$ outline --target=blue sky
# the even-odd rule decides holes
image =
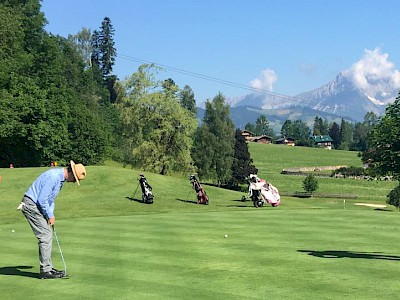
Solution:
[[[361,85],[372,79],[391,78],[394,84],[400,88],[400,74],[398,70],[400,63],[400,30],[399,21],[400,1],[396,0],[167,0],[95,0],[42,0],[42,9],[48,21],[47,31],[64,37],[78,32],[84,27],[94,30],[99,28],[104,17],[109,17],[114,27],[117,56],[114,73],[122,80],[136,71],[142,60],[165,66],[165,70],[157,76],[161,79],[172,78],[180,87],[188,85],[193,89],[198,104],[212,98],[219,92],[230,98],[252,93],[251,87],[291,96],[317,88],[334,79],[337,74],[344,72]],[[186,71],[178,72],[173,69]]]

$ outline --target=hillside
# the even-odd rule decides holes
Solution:
[[[188,178],[189,174],[179,177],[145,173],[149,183],[153,186],[155,201],[154,205],[142,205],[141,200],[140,189],[133,195],[138,185],[137,178],[142,171],[113,165],[115,166],[87,166],[88,176],[79,187],[73,184],[65,184],[57,202],[58,218],[75,218],[97,216],[124,215],[154,213],[161,213],[173,211],[192,212],[205,210],[214,211],[238,209],[237,202],[244,193],[231,191],[207,185],[205,187],[210,199],[210,205],[207,207],[196,205],[196,195],[192,188]],[[302,183],[303,177],[279,174],[283,168],[310,166],[348,165],[361,166],[361,162],[357,156],[357,152],[328,150],[323,149],[299,147],[290,147],[279,145],[264,145],[250,142],[249,147],[255,165],[258,169],[259,176],[266,179],[279,188],[280,191],[291,193],[302,190]],[[36,176],[48,168],[16,168],[14,169],[1,169],[3,180],[0,184],[0,193],[2,197],[2,208],[0,212],[0,222],[11,222],[24,219],[15,209],[27,188]],[[330,193],[358,194],[359,200],[385,202],[387,193],[394,187],[396,183],[386,182],[375,182],[355,180],[345,180],[329,178],[321,178],[319,191]],[[283,197],[284,209],[290,209],[295,203],[289,198]],[[248,209],[253,207],[248,203]]]

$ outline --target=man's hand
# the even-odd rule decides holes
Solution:
[[[48,223],[52,226],[54,225],[55,221],[55,217],[50,218],[48,219]]]

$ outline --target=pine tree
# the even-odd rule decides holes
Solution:
[[[234,156],[234,160],[232,166],[232,185],[237,186],[238,184],[245,183],[247,178],[251,174],[257,174],[258,170],[256,168],[253,164],[253,160],[251,158],[245,138],[241,135],[241,131],[237,129],[235,133],[235,141]]]

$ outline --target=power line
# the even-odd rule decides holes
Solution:
[[[118,57],[131,61],[142,63],[151,64],[162,68],[167,70],[186,75],[202,79],[235,87],[252,91],[258,93],[270,96],[293,100],[301,102],[305,100],[295,97],[294,97],[272,92],[267,90],[263,89],[256,88],[242,84],[229,81],[223,79],[217,78],[202,74],[181,69],[150,61],[122,54],[118,54]]]

